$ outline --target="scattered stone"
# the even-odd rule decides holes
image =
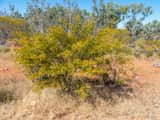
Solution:
[[[160,62],[156,63],[155,62],[152,66],[156,67],[160,67]]]

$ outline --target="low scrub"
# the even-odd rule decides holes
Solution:
[[[9,52],[10,49],[4,46],[0,45],[0,53],[4,53]]]
[[[29,25],[27,23],[24,19],[14,18],[10,17],[0,16],[0,44],[2,44],[2,45],[11,40],[12,40],[16,41],[19,37],[24,35],[29,34],[30,28],[29,30]]]
[[[136,46],[135,51],[136,55],[142,55],[142,54],[148,57],[155,56],[159,57],[160,55],[160,40],[137,40],[135,43],[135,48]]]

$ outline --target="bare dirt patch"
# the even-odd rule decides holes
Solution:
[[[26,78],[23,72],[23,70],[21,66],[17,65],[17,64],[13,59],[12,55],[6,53],[6,55],[2,54],[0,54],[0,85],[3,86],[1,85],[6,85],[10,83],[11,82],[16,82],[24,80],[26,80]]]

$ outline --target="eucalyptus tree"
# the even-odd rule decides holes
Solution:
[[[4,10],[0,10],[0,16],[8,16],[8,14],[5,8]]]
[[[143,34],[142,35],[143,39],[147,40],[151,40],[158,39],[159,41],[160,37],[160,21],[155,20],[153,21],[148,23],[144,25],[143,30]]]
[[[93,7],[92,16],[96,22],[97,26],[99,27],[103,27],[116,28],[119,23],[124,20],[125,17],[127,13],[128,9],[128,7],[124,5],[119,5],[112,2],[105,3],[104,0],[93,0]]]
[[[25,15],[25,17],[28,21],[32,28],[34,32],[38,32],[42,33],[44,32],[46,28],[45,29],[46,20],[46,16],[45,12],[48,6],[47,7],[46,0],[31,0],[30,4],[29,2],[27,6],[27,11]]]
[[[68,0],[64,0],[64,5],[57,4],[53,6],[49,7],[48,8],[45,12],[47,25],[46,25],[47,27],[51,26],[60,25],[65,31],[70,32],[73,27],[73,25],[75,26],[79,26],[79,28],[81,24],[88,19],[89,19],[89,12],[85,11],[87,10],[80,9],[76,3],[72,1]]]
[[[65,15],[65,10],[64,6],[58,4],[55,6],[49,7],[46,11],[46,18],[47,16],[46,20],[48,21],[48,25],[50,26],[55,25],[59,25],[60,23],[60,19],[64,19],[63,18]]]
[[[131,20],[126,23],[126,28],[129,32],[131,37],[131,43],[135,41],[133,40],[135,40],[139,37],[140,37],[141,34],[143,30],[143,25],[142,21],[134,19]]]
[[[127,20],[126,24],[125,25],[125,26],[128,30],[130,33],[131,38],[132,38],[131,42],[132,42],[136,39],[138,38],[141,33],[143,29],[143,22],[148,16],[152,14],[152,9],[151,7],[147,7],[142,4],[130,4],[132,5],[128,5]]]
[[[10,4],[9,7],[9,16],[15,18],[23,18],[21,13],[17,10],[16,10],[14,5]]]
[[[113,28],[117,28],[117,25],[125,19],[128,9],[128,7],[123,5],[114,4],[113,2],[110,2],[106,4],[106,22],[105,23],[107,27]]]

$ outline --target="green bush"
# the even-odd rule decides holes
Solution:
[[[15,41],[20,37],[29,34],[27,35],[31,34],[30,30],[29,25],[26,20],[18,18],[14,18],[5,16],[0,16],[0,44],[2,44],[2,45],[7,43],[7,42],[12,40]]]
[[[60,27],[53,27],[49,29],[47,33],[41,34],[37,34],[31,37],[23,38],[20,42],[21,47],[17,49],[17,60],[26,67],[27,72],[30,79],[35,81],[36,86],[40,89],[47,87],[58,87],[65,92],[80,96],[83,98],[87,97],[89,95],[88,90],[91,88],[90,81],[97,80],[104,85],[104,81],[111,80],[118,81],[118,83],[122,83],[119,80],[121,79],[119,73],[120,69],[117,69],[119,66],[125,64],[126,60],[125,56],[129,54],[129,49],[126,47],[129,40],[128,34],[125,30],[111,29],[107,28],[99,31],[96,35],[92,35],[92,28],[91,24],[87,23],[82,28],[80,32],[78,38],[76,32],[71,32],[67,33]]]

